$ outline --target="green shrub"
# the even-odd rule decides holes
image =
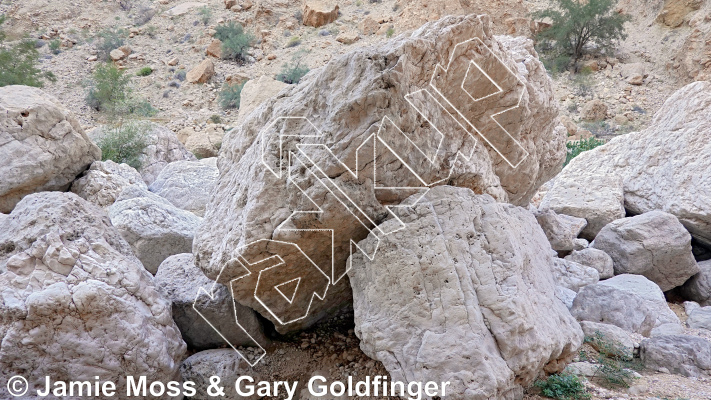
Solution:
[[[228,59],[232,59],[244,62],[247,58],[247,53],[254,41],[254,37],[250,34],[245,32],[244,31],[242,26],[233,22],[226,24],[220,25],[215,28],[216,32],[214,36],[222,42],[222,48],[223,58]]]
[[[585,391],[585,387],[581,380],[576,375],[562,373],[549,376],[548,379],[536,381],[535,386],[541,389],[541,393],[545,396],[555,399],[564,400],[586,400],[592,397]]]
[[[219,94],[219,102],[222,108],[226,109],[239,108],[240,105],[241,91],[244,86],[246,82],[239,84],[228,84],[224,85]]]
[[[36,47],[36,41],[24,39],[17,43],[10,45],[4,43],[5,36],[3,31],[0,29],[0,86],[15,85],[22,85],[40,87],[43,85],[43,80],[56,81],[55,76],[50,72],[43,72],[37,66],[39,59],[39,53]],[[5,20],[5,16],[0,14],[0,27]]]
[[[118,48],[124,45],[127,34],[126,30],[122,29],[110,28],[102,31],[97,34],[99,41],[96,46],[100,58],[105,61],[109,60],[109,53],[113,50]]]
[[[393,27],[389,27],[386,32],[386,36],[387,38],[391,38],[395,32],[395,31]]]
[[[203,24],[206,25],[208,24],[212,16],[212,12],[210,8],[207,6],[202,6],[198,11],[198,13]]]
[[[301,79],[305,75],[309,72],[309,68],[305,67],[300,67],[298,62],[294,64],[283,64],[282,70],[280,72],[276,77],[276,79],[285,83],[292,84],[297,84]]]
[[[540,11],[533,14],[535,18],[550,18],[552,22],[551,27],[538,34],[539,48],[551,58],[557,60],[556,65],[560,68],[564,63],[565,57],[569,57],[574,64],[584,55],[588,44],[595,43],[601,50],[607,50],[611,48],[614,41],[625,38],[624,23],[629,20],[629,16],[615,12],[612,7],[617,3],[612,0],[589,0],[585,1],[569,0],[555,0],[553,8]]]
[[[570,163],[571,160],[583,152],[605,144],[605,141],[594,137],[591,137],[587,139],[582,139],[578,141],[570,141],[566,143],[567,151],[567,156],[565,161],[564,166]]]
[[[153,69],[149,66],[147,66],[142,68],[135,74],[138,76],[146,76],[150,75],[153,71]]]
[[[49,46],[50,51],[54,54],[56,55],[60,53],[61,52],[60,48],[61,44],[61,41],[57,39],[53,39],[55,40],[50,41]]]
[[[214,114],[209,117],[209,121],[214,124],[220,124],[222,121],[220,115],[216,114]]]
[[[111,63],[100,64],[93,73],[86,99],[87,104],[94,109],[98,111],[111,112],[117,112],[128,102],[130,89],[129,87],[130,77]]]
[[[295,47],[302,43],[300,37],[296,36],[294,36],[290,38],[286,45],[287,48]]]
[[[102,152],[102,161],[111,160],[118,163],[125,163],[137,169],[141,167],[140,157],[147,145],[147,139],[149,127],[148,124],[132,121],[105,127],[97,143]]]
[[[627,350],[625,350],[621,343],[607,338],[601,332],[596,331],[593,336],[589,336],[585,338],[585,342],[589,344],[598,351],[597,362],[599,366],[594,377],[601,380],[604,385],[611,387],[622,387],[627,388],[635,378],[632,369],[639,367]]]

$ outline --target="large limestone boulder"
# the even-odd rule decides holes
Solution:
[[[697,378],[711,376],[711,341],[698,337],[687,335],[666,335],[643,340],[640,345],[640,358],[645,367],[657,371]]]
[[[553,258],[545,236],[531,213],[522,208],[496,202],[489,196],[475,195],[470,189],[441,186],[433,189],[411,210],[395,213],[408,224],[405,229],[387,235],[379,242],[373,234],[358,245],[366,250],[378,245],[376,256],[372,260],[360,253],[352,255],[352,268],[348,273],[353,290],[356,335],[361,339],[360,345],[365,354],[382,362],[394,381],[450,381],[452,386],[446,397],[454,399],[506,399],[521,395],[523,386],[530,384],[543,369],[552,372],[562,369],[581,345],[582,333],[578,324],[554,294],[555,283],[552,278]],[[395,218],[382,222],[381,227],[388,232],[399,224]]]
[[[569,289],[578,292],[580,288],[599,282],[599,274],[596,269],[566,259],[554,258],[553,263],[553,273],[558,285]]]
[[[588,321],[582,321],[580,324],[585,336],[586,341],[597,350],[609,356],[617,357],[621,356],[630,359],[634,358],[633,357],[636,344],[628,332],[614,325],[599,323]]]
[[[225,133],[221,126],[211,124],[197,131],[195,127],[186,127],[180,130],[177,134],[178,139],[185,145],[186,149],[197,157],[204,158],[217,156],[221,147],[224,134]]]
[[[178,208],[192,212],[198,216],[202,216],[218,177],[218,168],[198,161],[177,161],[166,166],[150,186],[149,190],[166,199]]]
[[[706,306],[711,306],[711,260],[705,260],[697,263],[700,271],[690,279],[681,287],[680,292],[685,298],[699,303]]]
[[[91,164],[90,168],[83,173],[82,176],[73,182],[71,188],[72,192],[100,207],[105,208],[113,204],[122,191],[129,186],[136,185],[148,189],[140,174],[132,167],[126,164],[119,164],[110,160],[105,161],[97,161]]]
[[[691,242],[691,237],[688,232],[675,216],[662,211],[652,211],[641,215],[614,221],[603,228],[593,242],[592,247],[603,251],[609,255],[613,261],[615,274],[635,274],[642,275],[654,282],[665,292],[685,283],[689,278],[698,273],[699,269],[692,253]]]
[[[711,331],[711,305],[706,307],[701,307],[688,314],[688,318],[686,322],[688,327],[694,329],[705,329]]]
[[[567,204],[590,203],[590,212],[602,208],[602,203],[598,200],[600,191],[616,190],[615,178],[621,180],[624,194],[624,206],[635,215],[655,210],[661,210],[675,215],[697,240],[711,247],[711,175],[705,172],[711,170],[711,144],[707,134],[711,129],[711,82],[697,82],[688,85],[674,93],[657,112],[646,130],[616,137],[604,145],[583,153],[572,160],[557,178],[554,186],[542,201],[563,198]],[[583,190],[572,193],[566,188],[575,182],[591,187],[591,191]],[[600,187],[589,183],[600,175],[609,176],[610,182]],[[566,213],[555,206],[555,212]],[[582,217],[586,215],[569,214]]]
[[[139,170],[145,182],[150,185],[164,168],[170,163],[183,160],[194,161],[196,160],[195,156],[189,151],[185,147],[178,139],[175,133],[169,129],[161,125],[151,123],[147,136],[148,140],[148,145],[144,150],[140,158],[141,166]]]
[[[46,192],[26,196],[6,219],[0,221],[0,283],[0,335],[3,344],[0,350],[0,374],[6,377],[22,375],[36,388],[44,388],[45,375],[56,381],[93,381],[97,374],[103,380],[117,383],[118,393],[126,392],[125,375],[146,376],[149,382],[179,379],[178,368],[185,353],[185,345],[172,319],[169,303],[156,290],[152,278],[133,254],[131,248],[112,225],[103,210],[72,193]],[[0,398],[11,398],[6,392],[6,384],[0,387]]]
[[[172,255],[162,262],[155,276],[155,284],[160,293],[172,304],[173,318],[181,332],[183,338],[189,347],[198,350],[222,347],[228,344],[235,346],[252,346],[256,339],[260,345],[265,345],[266,341],[261,325],[253,310],[234,302],[228,288],[208,279],[195,265],[192,253]],[[200,289],[204,290],[206,294],[197,297]],[[235,317],[240,324],[235,324]]]
[[[0,177],[0,212],[9,213],[26,194],[44,191],[63,191],[69,188],[72,181],[93,162],[101,158],[101,151],[87,136],[73,115],[53,97],[36,88],[12,85],[0,88]]]
[[[225,135],[219,161],[220,176],[193,248],[198,266],[213,280],[219,273],[224,281],[243,275],[244,267],[236,256],[247,250],[255,263],[278,254],[283,258],[300,258],[328,276],[332,285],[312,281],[314,294],[329,289],[325,301],[314,298],[308,317],[283,325],[254,298],[254,273],[235,291],[239,301],[276,322],[276,329],[285,332],[308,326],[350,300],[349,290],[343,278],[352,243],[362,240],[388,213],[386,206],[397,204],[419,189],[396,189],[405,187],[422,188],[425,183],[447,183],[492,195],[495,199],[525,206],[541,184],[557,173],[565,155],[563,126],[558,128],[550,80],[537,57],[531,41],[523,38],[492,37],[487,16],[447,17],[424,26],[412,34],[333,58],[327,65],[310,73],[297,85],[290,85],[246,116],[242,123]],[[463,130],[461,125],[432,99],[440,95],[430,87],[427,93],[415,90],[427,88],[437,63],[444,63],[455,54],[455,44],[478,37],[508,68],[491,66],[491,71],[508,89],[484,100],[488,106],[472,104],[472,96],[459,91],[472,58],[486,57],[486,63],[499,63],[483,46],[464,51],[478,42],[474,40],[457,49],[450,72],[436,79],[460,80],[458,85],[438,86],[457,93],[451,94],[467,119],[483,126],[493,121],[484,114],[504,106],[521,105],[506,112],[505,125],[522,146],[499,147],[506,159],[482,140]],[[295,264],[287,280],[282,272],[260,282],[271,288],[301,276]],[[494,87],[471,75],[467,83],[478,97]],[[426,115],[431,124],[410,105],[408,98]],[[375,132],[389,147],[372,142]],[[360,164],[357,176],[347,171],[356,169],[356,158]],[[439,145],[440,132],[448,133],[444,141]],[[460,152],[470,156],[468,161],[455,155]],[[264,267],[263,263],[252,268],[252,272]],[[275,245],[275,241],[299,245]],[[506,160],[518,162],[515,169]]]
[[[579,321],[588,321],[615,325],[627,331],[648,336],[653,328],[668,323],[680,323],[679,319],[667,304],[663,292],[655,283],[640,275],[619,275],[607,280],[582,288],[574,300],[571,312]]]
[[[135,185],[127,188],[121,193],[114,204],[108,208],[108,212],[112,223],[131,246],[135,254],[149,272],[155,274],[160,264],[169,256],[191,251],[194,233],[203,219],[190,212],[177,208],[167,200]]]
[[[555,180],[552,188],[545,195],[539,207],[542,213],[550,209],[557,213],[586,219],[587,224],[581,232],[580,236],[590,241],[594,239],[598,232],[606,225],[613,221],[624,217],[625,215],[622,179],[616,176],[600,174],[591,174],[584,180],[569,179],[565,173],[561,173]]]
[[[572,261],[595,269],[598,271],[600,279],[607,279],[614,276],[614,268],[612,259],[606,252],[593,248],[587,248],[580,250],[576,250],[565,256],[565,260]]]
[[[550,243],[553,250],[565,252],[575,249],[575,240],[587,223],[586,219],[560,214],[560,215],[549,209],[543,212],[536,213],[536,218],[543,229]]]
[[[280,93],[284,89],[290,85],[274,79],[269,76],[264,75],[256,79],[247,81],[244,85],[240,94],[240,104],[237,122],[240,123],[245,120],[248,115],[264,102]]]
[[[258,381],[260,376],[256,376],[254,371],[240,355],[232,349],[214,349],[198,352],[185,359],[180,367],[180,371],[183,381],[190,381],[195,383],[196,395],[191,399],[200,400],[208,400],[216,398],[208,393],[208,389],[211,384],[210,378],[215,376],[220,378],[220,382],[228,382],[232,384],[224,385],[224,398],[232,399],[258,400],[262,396],[241,396],[236,393],[234,382],[241,376],[248,375]]]

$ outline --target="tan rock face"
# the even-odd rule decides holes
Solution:
[[[209,59],[205,59],[198,65],[191,70],[186,74],[186,78],[188,82],[193,83],[206,83],[214,76],[215,72],[214,67],[214,63]]]
[[[207,47],[206,51],[206,55],[214,57],[220,59],[222,58],[222,42],[218,39],[213,39],[209,46]]]
[[[358,26],[360,30],[364,35],[369,35],[374,34],[379,30],[380,26],[374,19],[369,16],[360,22]]]
[[[56,99],[39,89],[22,86],[4,86],[0,90],[0,159],[0,212],[9,213],[21,198],[30,193],[54,190],[64,191],[69,188],[72,181],[93,162],[101,158],[101,150],[90,140],[77,121]]]
[[[328,24],[334,21],[338,18],[339,6],[335,1],[327,0],[308,0],[304,2],[302,13],[303,17],[302,21],[305,26],[319,27]]]
[[[680,26],[685,20],[687,15],[692,12],[699,9],[703,4],[703,0],[666,0],[663,9],[658,15],[656,19],[657,22],[661,23],[673,28]]]
[[[606,119],[608,109],[606,104],[600,100],[596,99],[588,102],[584,105],[581,111],[581,115],[583,119],[593,121],[598,121]]]
[[[337,41],[344,44],[351,44],[359,40],[360,38],[357,32],[344,32],[339,34],[336,38]]]
[[[240,97],[240,105],[238,119],[238,123],[244,121],[246,117],[260,105],[270,98],[276,96],[283,88],[290,86],[283,82],[275,80],[268,76],[261,76],[260,78],[248,81],[242,89]]]
[[[711,80],[711,12],[704,17],[700,15],[691,20],[689,24],[692,26],[692,30],[675,56],[670,64],[677,74],[681,77],[683,81],[706,81]]]
[[[123,59],[126,58],[126,54],[122,51],[119,49],[113,49],[109,54],[110,58],[114,61],[118,61]]]
[[[267,298],[279,300],[275,287],[297,279],[301,272],[311,274],[296,293],[301,299],[328,290],[324,302],[315,298],[306,318],[300,319],[298,303],[274,305],[278,319],[254,299],[256,279],[265,263],[254,266],[254,273],[234,287],[238,300],[277,322],[277,330],[288,332],[308,326],[349,301],[350,293],[343,277],[352,244],[364,238],[388,213],[387,205],[397,204],[427,183],[438,182],[461,186],[516,204],[527,204],[540,185],[559,171],[565,154],[565,128],[558,126],[550,79],[535,54],[531,41],[524,38],[492,37],[487,16],[448,17],[427,25],[410,37],[402,35],[391,41],[332,59],[326,66],[307,75],[298,85],[290,85],[246,115],[238,127],[225,135],[218,163],[221,174],[194,244],[196,262],[208,276],[226,282],[244,273],[240,261],[255,262],[279,253],[287,264],[263,273],[260,282]],[[463,115],[484,130],[491,126],[486,113],[521,104],[505,113],[501,120],[528,153],[514,169],[493,147],[464,130],[445,107],[431,99],[438,93],[428,89],[429,98],[418,89],[427,87],[438,63],[446,62],[451,57],[456,61],[449,68],[458,84],[440,86],[462,109]],[[472,57],[500,75],[493,75],[507,88],[477,106],[460,87]],[[465,84],[478,98],[493,86],[478,78]],[[511,148],[501,147],[504,155],[518,157],[517,148],[510,141]],[[376,132],[389,145],[373,145],[371,140]],[[493,146],[512,136],[490,136]],[[480,37],[481,42],[471,41],[454,51],[457,43]],[[320,209],[322,213],[292,214],[296,211]],[[441,145],[434,138],[441,137],[440,132],[448,133]],[[373,158],[377,154],[376,170],[378,178],[374,180]],[[496,54],[506,67],[501,66],[489,52]],[[480,46],[468,53],[461,49]],[[468,161],[459,158],[458,153],[466,154]],[[346,170],[362,170],[356,176]],[[406,137],[421,138],[412,143]]]

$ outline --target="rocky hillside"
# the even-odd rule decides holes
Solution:
[[[200,2],[131,0],[28,1],[0,3],[6,47],[29,41],[39,53],[39,70],[55,74],[40,88],[18,85],[0,86],[0,384],[0,398],[16,396],[9,379],[19,375],[28,381],[27,399],[36,399],[46,380],[114,382],[121,398],[209,398],[212,377],[220,377],[227,398],[288,398],[272,391],[240,397],[232,383],[242,375],[265,381],[297,381],[292,398],[317,399],[306,385],[311,377],[357,382],[380,376],[399,382],[448,382],[446,396],[420,388],[418,394],[427,399],[711,399],[711,125],[711,1],[618,1],[613,12],[631,15],[612,54],[589,50],[573,69],[555,72],[533,38],[552,23],[531,13],[551,7],[549,1],[304,0],[205,0]],[[194,383],[197,395],[161,393],[125,397],[129,374],[159,385]],[[111,76],[119,91],[101,86],[100,76]]]

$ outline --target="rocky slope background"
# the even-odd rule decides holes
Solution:
[[[47,375],[61,381],[100,378],[124,385],[120,377],[131,374],[161,381],[180,379],[197,381],[201,398],[212,374],[231,381],[246,373],[263,380],[306,380],[317,373],[333,380],[388,374],[394,381],[451,380],[454,399],[539,399],[550,377],[577,377],[591,399],[711,399],[711,67],[711,5],[708,1],[618,2],[616,9],[632,16],[614,55],[585,57],[583,73],[548,73],[529,39],[547,23],[529,16],[548,2],[320,1],[298,3],[277,0],[52,2],[0,2],[8,19],[2,26],[11,41],[25,35],[37,40],[42,69],[58,77],[40,89],[21,86],[0,87],[0,338],[0,370],[5,378],[21,374],[36,385]],[[436,182],[444,170],[452,173],[413,207],[389,209],[387,205],[414,203],[410,192],[381,195],[372,180],[349,177],[323,153],[311,159],[328,167],[326,177],[358,197],[373,225],[358,225],[314,176],[298,175],[300,187],[325,213],[317,218],[291,219],[291,213],[304,208],[304,200],[263,168],[259,133],[272,121],[284,115],[310,115],[335,156],[353,166],[361,144],[386,115],[407,135],[427,137],[436,129],[455,133],[459,126],[445,118],[422,122],[403,97],[430,79],[436,63],[449,58],[456,43],[478,36],[522,82],[523,104],[510,118],[519,122],[514,134],[530,156],[514,170],[488,145],[464,141],[446,148],[442,163],[419,174]],[[247,289],[237,290],[229,282],[241,272],[231,261],[236,248],[265,239],[290,241],[294,229],[322,229],[337,229],[333,253],[314,234],[301,245],[318,266],[336,259],[342,278],[299,324],[283,325]],[[102,58],[101,31],[124,28],[123,43],[108,54],[113,63],[128,74],[133,91],[156,109],[145,125],[147,143],[130,166],[103,159],[97,144],[114,121],[86,104],[87,83]],[[215,29],[231,21],[242,24],[257,40],[244,61],[222,60]],[[412,187],[414,180],[395,156],[380,153],[391,187]],[[564,167],[567,140],[602,138],[608,143],[578,155]],[[239,109],[222,108],[219,99],[225,84],[243,83]],[[274,79],[286,65],[307,66],[311,71],[293,85]],[[363,249],[379,249],[375,259],[349,252],[351,240]],[[225,341],[248,357],[268,355],[251,368]],[[277,253],[277,249],[261,247],[249,255],[258,260]],[[284,127],[303,137],[313,133],[307,124]],[[470,163],[451,163],[453,154],[472,151]],[[200,287],[211,292],[192,307]],[[279,249],[286,259],[298,258],[299,252]],[[409,142],[401,138],[392,144],[405,152]],[[198,313],[216,322],[221,338]],[[243,330],[224,315],[236,315]],[[380,238],[376,231],[396,232]],[[310,398],[301,386],[300,399]]]

